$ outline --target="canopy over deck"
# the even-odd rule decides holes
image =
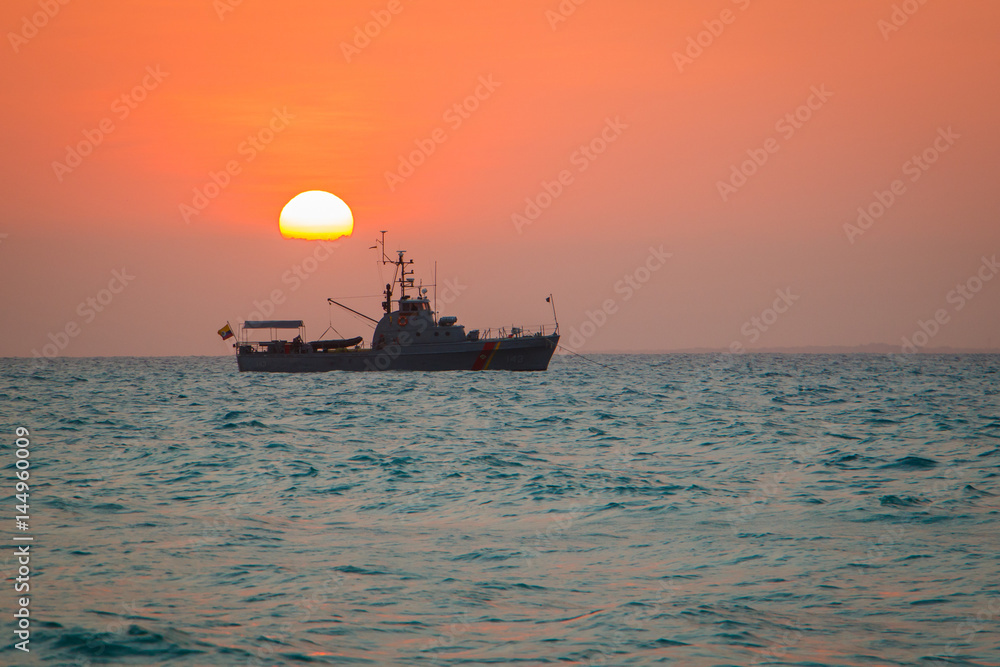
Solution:
[[[297,329],[304,326],[303,320],[266,320],[264,321],[247,321],[243,323],[243,329]]]

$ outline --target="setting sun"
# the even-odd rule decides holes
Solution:
[[[293,198],[284,206],[279,217],[279,229],[284,238],[316,240],[331,240],[351,235],[353,230],[353,215],[346,203],[335,195],[324,191],[313,190],[301,193]]]

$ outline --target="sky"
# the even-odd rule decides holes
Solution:
[[[565,346],[578,352],[651,352],[704,348],[740,352],[758,349],[885,344],[898,350],[1000,349],[999,187],[1000,4],[987,0],[847,0],[819,4],[780,0],[510,0],[500,3],[417,0],[263,2],[252,0],[6,0],[0,7],[0,61],[3,213],[0,217],[0,356],[231,355],[216,329],[260,316],[306,320],[310,338],[332,325],[345,337],[371,334],[364,322],[326,305],[331,296],[377,318],[381,276],[372,244],[383,229],[390,250],[406,249],[425,285],[437,274],[439,310],[472,328],[551,323],[553,294]],[[347,201],[356,218],[353,236],[330,242],[282,239],[277,216],[293,195],[316,188]]]

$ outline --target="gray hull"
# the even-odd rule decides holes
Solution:
[[[299,373],[341,371],[430,371],[483,370],[540,371],[546,370],[560,338],[555,334],[546,336],[527,336],[510,338],[403,346],[391,345],[379,350],[333,350],[326,352],[284,353],[256,352],[236,355],[239,371]]]

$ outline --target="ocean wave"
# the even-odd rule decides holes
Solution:
[[[547,374],[412,373],[300,376],[238,374],[231,359],[55,360],[40,372],[17,360],[0,360],[0,408],[6,421],[33,429],[31,511],[45,611],[37,614],[37,651],[51,664],[295,665],[300,664],[656,664],[919,664],[938,657],[987,665],[995,648],[990,632],[955,633],[992,611],[999,536],[994,529],[1000,485],[996,384],[1000,358],[916,358],[758,355],[733,365],[715,355],[601,356],[608,369],[557,356]],[[0,464],[8,475],[16,468],[10,457]]]

